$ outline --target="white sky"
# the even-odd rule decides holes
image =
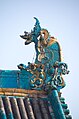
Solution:
[[[61,44],[64,57],[64,62],[66,62],[67,63],[69,67],[70,73],[69,75],[65,76],[66,86],[62,91],[63,95],[65,98],[70,110],[71,114],[73,117],[73,119],[79,119],[79,92],[78,94],[79,86],[79,55],[78,51],[79,43],[79,0],[38,0],[40,1],[34,0],[0,0],[0,69],[6,69],[10,70],[13,69],[17,69],[17,65],[21,63],[27,64],[28,61],[32,62],[35,53],[34,44],[31,44],[27,46],[24,45],[24,41],[18,36],[22,34],[23,34],[24,31],[31,31],[35,23],[35,21],[33,18],[34,16],[38,18],[40,21],[42,29],[43,28],[47,28],[51,35],[57,38],[60,43]]]

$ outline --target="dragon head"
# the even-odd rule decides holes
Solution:
[[[39,36],[41,29],[39,21],[36,17],[33,18],[37,21],[36,22],[34,26],[33,31],[32,29],[30,33],[25,31],[24,30],[24,35],[20,35],[21,38],[25,39],[25,45],[26,45],[32,42],[37,43],[38,41],[37,37]]]

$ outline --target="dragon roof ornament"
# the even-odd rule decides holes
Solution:
[[[61,49],[59,44],[56,38],[52,37],[49,33],[47,29],[41,28],[39,20],[35,17],[33,18],[37,21],[36,22],[33,29],[30,33],[25,31],[24,34],[25,35],[20,35],[21,38],[25,39],[25,45],[27,45],[31,43],[32,42],[36,43],[35,44],[36,56],[35,63],[28,63],[28,66],[27,66],[23,64],[19,64],[18,67],[19,69],[24,70],[27,72],[30,72],[31,76],[30,81],[30,85],[32,89],[36,89],[45,90],[45,91],[54,89],[54,88],[58,90],[59,91],[65,86],[65,82],[62,76],[63,75],[67,74],[69,73],[67,64],[63,62],[62,63]]]
[[[21,119],[28,118],[35,118],[33,119],[40,118],[44,118],[66,119],[72,119],[71,115],[69,115],[69,110],[67,105],[64,100],[66,100],[65,99],[61,97],[61,94],[60,89],[61,89],[65,86],[65,82],[62,76],[69,73],[67,64],[63,62],[62,63],[61,49],[59,44],[56,38],[52,37],[49,33],[47,29],[41,28],[40,23],[38,19],[34,17],[34,18],[36,21],[36,22],[33,29],[30,33],[25,31],[24,34],[24,35],[19,36],[24,39],[25,39],[25,45],[27,45],[31,43],[32,42],[34,42],[35,46],[36,54],[36,58],[34,63],[30,63],[29,61],[27,66],[24,64],[19,64],[18,67],[21,70],[0,70],[0,117],[2,117],[2,119],[10,118],[11,119],[16,118],[18,119],[23,118]]]

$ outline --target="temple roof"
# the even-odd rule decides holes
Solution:
[[[55,108],[52,108],[52,104],[51,103],[50,98],[48,98],[48,96],[46,92],[42,91],[31,90],[17,89],[0,88],[0,119],[61,119],[61,117],[56,118],[56,114],[55,110],[52,110]],[[65,104],[65,99],[61,97],[59,99],[62,106],[63,112],[64,110],[64,114],[66,118],[67,119],[71,119],[71,115],[70,117],[69,112],[67,104]],[[55,103],[54,101],[53,106],[54,107],[55,107],[54,103]],[[55,98],[53,97],[52,97],[53,99]],[[60,116],[62,116],[61,113]],[[64,117],[63,119],[65,119]],[[56,101],[57,103],[57,100]]]
[[[22,64],[22,63],[18,65],[17,64],[18,70],[0,70],[0,119],[69,119],[73,118],[68,114],[70,113],[68,107],[66,103],[65,105],[65,99],[61,97],[61,89],[65,87],[65,82],[62,75],[68,74],[69,72],[68,67],[66,63],[62,62],[61,48],[59,43],[58,43],[57,39],[50,35],[50,34],[47,29],[41,28],[39,20],[36,18],[35,17],[36,22],[32,31],[30,32],[28,32],[24,31],[24,35],[21,35],[19,36],[25,40],[25,45],[27,45],[33,42],[34,42],[35,46],[36,56],[35,62],[33,63],[28,62],[28,65]]]
[[[54,116],[54,114],[49,101],[44,99],[45,98],[34,98],[36,97],[32,98],[27,97],[23,98],[19,97],[18,98],[12,97],[2,97],[1,99],[0,97],[0,102],[2,107],[1,107],[4,114],[6,118],[12,119],[13,116],[13,119],[55,119]],[[0,115],[1,117],[1,112]]]

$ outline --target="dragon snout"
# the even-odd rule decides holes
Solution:
[[[20,35],[20,37],[26,40],[27,39],[27,35]]]
[[[24,30],[24,35],[20,35],[21,38],[26,39],[28,38],[29,33],[25,31]]]

